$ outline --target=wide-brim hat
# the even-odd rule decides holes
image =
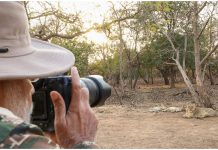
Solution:
[[[67,71],[74,64],[75,60],[74,55],[68,50],[62,47],[43,41],[35,39],[31,39],[29,34],[28,21],[24,7],[21,2],[0,2],[0,80],[19,79],[26,79],[41,78],[61,74]]]

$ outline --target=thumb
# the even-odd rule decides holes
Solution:
[[[50,92],[51,99],[53,103],[54,107],[55,117],[55,123],[57,124],[62,123],[66,122],[65,121],[66,110],[64,101],[62,97],[58,92],[54,91]]]

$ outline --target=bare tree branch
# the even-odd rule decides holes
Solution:
[[[216,44],[214,48],[204,57],[200,63],[201,66],[211,55],[213,53],[217,50],[218,46],[218,44]]]
[[[202,74],[202,81],[204,81],[206,72],[206,69],[208,65],[208,64],[207,62],[204,66]]]
[[[204,9],[208,2],[207,1],[205,2],[204,3],[198,11],[197,14],[198,14]]]
[[[163,33],[167,38],[171,45],[174,51],[177,53],[178,51],[175,47],[174,43],[173,43],[171,38],[167,33],[163,32]]]
[[[169,65],[178,65],[176,63],[172,63],[164,62],[164,64]],[[175,61],[175,59],[173,57],[172,59]]]
[[[89,32],[95,28],[90,28],[84,31],[80,31],[70,35],[66,34],[53,33],[49,34],[48,35],[41,38],[42,40],[47,41],[52,38],[54,37],[58,37],[66,39],[72,39],[76,37]],[[40,36],[36,34],[35,36]]]
[[[186,59],[187,45],[187,34],[186,32],[185,37],[184,47],[183,56],[183,63],[182,61],[183,65],[183,69],[185,70],[186,66]]]
[[[129,19],[133,19],[136,15],[140,13],[140,11],[138,11],[132,15],[121,18],[113,20],[113,21],[103,24],[102,27],[105,26],[110,26],[110,25],[115,23],[124,21]]]
[[[109,26],[115,23],[125,21],[125,20],[134,18],[139,12],[139,11],[135,13],[135,14],[121,18],[110,21],[112,22],[105,23],[101,25],[95,26],[89,28],[84,31],[80,31],[75,33],[71,35],[64,34],[54,33],[51,32],[50,34],[46,35],[40,39],[42,39],[42,40],[46,41],[54,37],[58,37],[68,39],[72,39],[76,37],[89,32],[93,30],[100,30],[104,29],[105,26]],[[36,34],[33,36],[40,37],[43,35]],[[58,13],[58,17],[61,17],[60,13],[59,15]],[[72,22],[71,20],[71,23],[75,21],[74,19]],[[62,18],[64,17],[62,14]],[[54,15],[53,13],[52,15]],[[65,19],[67,19],[66,17]]]
[[[44,12],[41,14],[33,16],[29,15],[28,16],[28,20],[36,19],[42,17],[53,15],[57,12],[51,11],[46,11],[48,12]]]
[[[202,29],[197,38],[199,39],[202,34],[204,31],[208,23],[211,18],[211,15],[207,20]]]

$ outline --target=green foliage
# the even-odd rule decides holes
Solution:
[[[78,69],[80,76],[84,76],[88,75],[88,56],[93,53],[93,44],[91,43],[83,42],[79,42],[75,40],[69,40],[53,38],[51,42],[59,45],[67,49],[68,49],[74,54],[75,58],[75,65]]]
[[[143,63],[144,67],[149,68],[154,68],[154,67],[158,68],[162,68],[165,66],[167,66],[166,63],[174,63],[174,61],[172,59],[175,53],[172,48],[170,44],[170,43],[166,37],[162,35],[163,36],[157,36],[153,38],[155,39],[151,42],[152,43],[146,46],[142,54]],[[188,37],[187,47],[186,58],[186,66],[192,69],[194,68],[194,62],[193,45],[193,41],[191,37]],[[180,51],[180,61],[182,65],[183,52],[184,48],[184,36],[180,35],[181,34],[176,34],[173,42],[174,42],[175,47]]]
[[[99,60],[94,62],[89,65],[89,73],[92,74],[98,74],[104,76],[105,78],[109,78],[111,75],[118,74],[119,57],[116,52],[113,57],[109,57],[105,60]]]

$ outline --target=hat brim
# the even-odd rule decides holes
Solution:
[[[29,48],[35,51],[31,53],[26,55],[14,57],[6,58],[0,58],[0,64],[1,62],[0,71],[0,80],[19,79],[29,79],[40,78],[57,75],[61,74],[67,71],[74,65],[75,59],[73,53],[66,49],[56,45],[50,43],[35,39],[31,39],[32,43],[32,46],[28,47]]]

